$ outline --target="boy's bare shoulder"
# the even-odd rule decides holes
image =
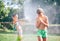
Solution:
[[[45,16],[46,19],[49,19],[47,18],[49,17]]]
[[[45,18],[49,18],[46,16],[45,14]]]

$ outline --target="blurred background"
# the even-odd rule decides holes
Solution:
[[[23,34],[24,38],[23,36],[23,41],[29,41],[27,40],[32,41],[37,41],[36,34],[37,30],[35,26],[35,22],[37,14],[36,13],[37,8],[39,8],[39,7],[43,9],[45,13],[46,17],[47,15],[49,20],[48,35],[48,41],[59,41],[60,39],[60,0],[0,0],[0,41],[16,41],[17,35],[16,29],[15,31],[12,23],[12,15],[14,14],[18,14],[19,18],[20,21],[23,22],[22,28],[23,30]]]

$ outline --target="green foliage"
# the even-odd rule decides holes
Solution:
[[[8,16],[10,12],[10,8],[8,7],[9,8],[5,8],[5,6],[3,2],[1,0],[0,2],[0,22],[8,22],[12,22],[12,18]],[[13,27],[9,24],[11,23],[5,24],[7,23],[0,23],[0,28],[6,29],[3,27],[9,28],[7,29],[11,29]]]
[[[0,22],[3,22],[3,19],[8,16],[9,12],[10,12],[9,8],[5,8],[5,6],[3,2],[1,0],[0,2]]]
[[[4,7],[5,7],[3,2],[1,0],[0,3],[0,20],[4,14],[3,15]]]

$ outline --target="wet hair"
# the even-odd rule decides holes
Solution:
[[[37,14],[44,13],[44,12],[42,8],[38,8],[37,10]]]
[[[13,14],[13,16],[11,17],[18,16],[18,14]]]

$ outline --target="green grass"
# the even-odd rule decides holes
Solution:
[[[0,34],[0,41],[16,41],[17,39],[17,35],[15,34]],[[22,39],[22,41],[37,41],[37,36],[31,34],[29,35],[30,34],[25,34]],[[60,41],[60,36],[53,35],[49,35],[48,40],[49,41]]]

